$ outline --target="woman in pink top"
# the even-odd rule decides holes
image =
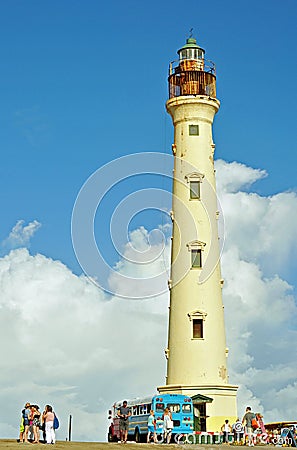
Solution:
[[[55,432],[53,426],[54,418],[54,414],[50,405],[45,405],[45,410],[43,414],[43,422],[45,422],[46,444],[55,444]]]

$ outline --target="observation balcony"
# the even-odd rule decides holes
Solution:
[[[169,98],[191,95],[204,95],[209,97],[216,98],[216,83],[215,66],[213,62],[205,59],[192,59],[194,60],[184,59],[170,64],[168,81],[169,85]]]

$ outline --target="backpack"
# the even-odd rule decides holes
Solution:
[[[251,422],[251,425],[253,429],[255,429],[259,428],[259,425],[256,419],[257,418],[253,418]]]
[[[59,421],[56,415],[54,416],[53,427],[54,429],[58,429],[59,427]]]

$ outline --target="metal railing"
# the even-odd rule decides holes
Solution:
[[[169,98],[181,96],[194,95],[203,95],[208,96],[214,98],[216,97],[216,79],[215,75],[209,72],[198,70],[193,70],[191,71],[180,71],[176,73],[171,74],[168,79],[169,85]]]

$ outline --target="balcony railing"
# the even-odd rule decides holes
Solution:
[[[215,98],[216,96],[216,86],[215,65],[211,61],[201,60],[180,60],[176,66],[172,64],[170,65],[168,82],[169,82],[169,98],[188,95],[204,95]]]
[[[216,96],[216,79],[215,75],[207,72],[199,71],[186,71],[175,74],[170,75],[168,80],[169,84],[169,98],[188,95],[204,95],[215,98]]]

